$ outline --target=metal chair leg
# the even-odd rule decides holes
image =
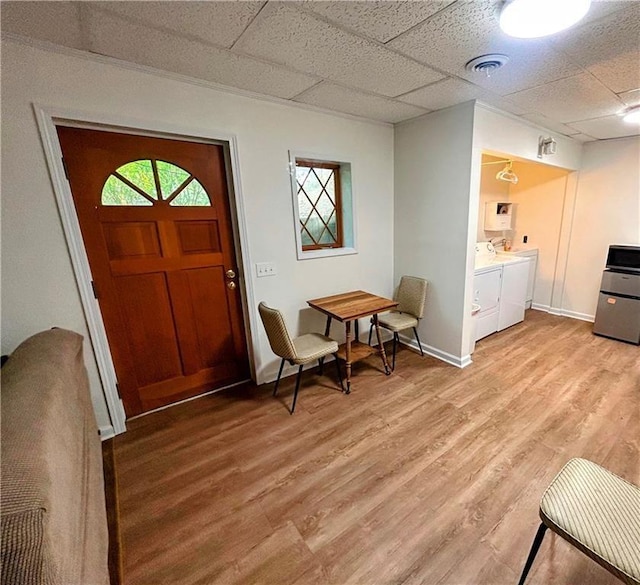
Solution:
[[[293,401],[292,406],[290,413],[292,415],[294,412],[297,398],[299,389],[301,376],[303,368],[303,367],[302,363],[299,367],[297,376],[296,380],[296,384],[295,388]]]
[[[318,374],[321,375],[323,374],[323,371],[324,357],[318,360],[319,367],[318,370]]]
[[[370,321],[370,326],[368,338],[368,345],[371,346],[372,333],[374,325],[374,322],[372,318]]]
[[[277,393],[279,383],[283,369],[284,364],[286,359],[282,358],[276,382],[274,387],[273,396],[275,397]]]
[[[517,585],[523,585],[543,540],[547,527],[544,523],[541,523],[538,529],[533,542],[524,568],[519,581]]]
[[[398,338],[398,333],[394,331],[393,336],[393,346],[392,367],[392,371],[396,370],[395,369],[396,359],[396,353]]]
[[[337,353],[333,354],[335,359],[336,366],[339,383],[340,383],[341,391],[344,392],[345,390],[341,373],[339,361]]]
[[[424,358],[424,355],[420,340],[418,334],[417,328],[415,327],[414,326],[413,331],[422,357],[423,356]]]

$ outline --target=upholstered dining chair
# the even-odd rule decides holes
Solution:
[[[403,276],[394,299],[398,302],[398,306],[391,312],[378,315],[379,326],[393,332],[393,349],[392,370],[395,370],[396,352],[400,331],[412,328],[422,357],[424,356],[417,330],[418,323],[423,316],[428,282],[424,279],[411,276]],[[370,327],[368,343],[371,345],[373,322],[372,318]]]
[[[280,379],[285,361],[299,366],[297,375],[293,400],[290,414],[294,414],[299,389],[301,376],[304,365],[318,360],[321,368],[323,358],[330,354],[334,354],[340,388],[344,393],[344,388],[337,354],[338,350],[338,343],[329,337],[316,333],[310,333],[291,339],[282,314],[279,310],[269,307],[262,301],[259,305],[259,311],[272,350],[277,356],[282,357],[272,396],[276,396]]]
[[[519,582],[523,585],[544,537],[546,530],[550,529],[603,567],[627,585],[640,585],[640,488],[630,483],[591,461],[575,457],[565,465],[544,493],[540,505],[539,515],[542,521],[537,532]]]

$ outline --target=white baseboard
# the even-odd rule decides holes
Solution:
[[[596,316],[583,313],[573,311],[565,310],[561,311],[562,316],[565,316],[571,318],[589,322],[594,322]]]
[[[547,305],[533,304],[532,305],[531,309],[543,311],[556,316],[561,316],[575,319],[590,322],[594,322],[595,316],[593,315],[562,309],[551,307]]]
[[[439,349],[425,344],[421,342],[422,348],[425,354],[455,366],[459,368],[463,368],[471,364],[472,360],[470,355],[467,355],[460,357],[455,356]],[[401,334],[400,339],[401,343],[419,352],[420,350],[415,339],[402,335]]]
[[[534,303],[532,303],[531,308],[531,309],[546,312],[550,312],[551,307],[549,305],[545,305]]]
[[[112,425],[109,425],[105,426],[101,426],[98,430],[101,441],[105,441],[106,440],[114,437],[115,433],[114,429]]]

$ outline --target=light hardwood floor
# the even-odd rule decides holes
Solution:
[[[326,377],[306,373],[293,417],[288,412],[294,378],[284,380],[278,399],[271,398],[272,386],[248,387],[209,396],[128,422],[128,432],[115,441],[123,537],[124,584],[198,584],[233,583],[298,584],[515,585],[538,524],[538,503],[545,488],[569,457],[579,456],[591,459],[634,483],[640,484],[640,348],[593,336],[589,324],[529,310],[525,322],[479,342],[472,365],[462,370],[404,348],[399,351],[395,373],[385,378],[376,355],[354,366],[353,391],[349,397],[338,392],[332,363],[325,367]],[[526,584],[604,585],[618,582],[603,569],[552,533],[547,535]]]

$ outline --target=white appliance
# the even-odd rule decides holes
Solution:
[[[474,280],[474,297],[473,302],[478,304],[481,308],[477,316],[476,341],[494,332],[502,330],[524,320],[524,316],[529,272],[529,257],[498,256],[491,242],[481,242],[476,245],[475,271]]]
[[[532,305],[536,273],[537,269],[538,257],[539,252],[537,248],[514,248],[508,252],[497,250],[497,256],[515,257],[513,256],[529,258],[529,271],[527,283],[526,303],[524,308],[530,309]]]

